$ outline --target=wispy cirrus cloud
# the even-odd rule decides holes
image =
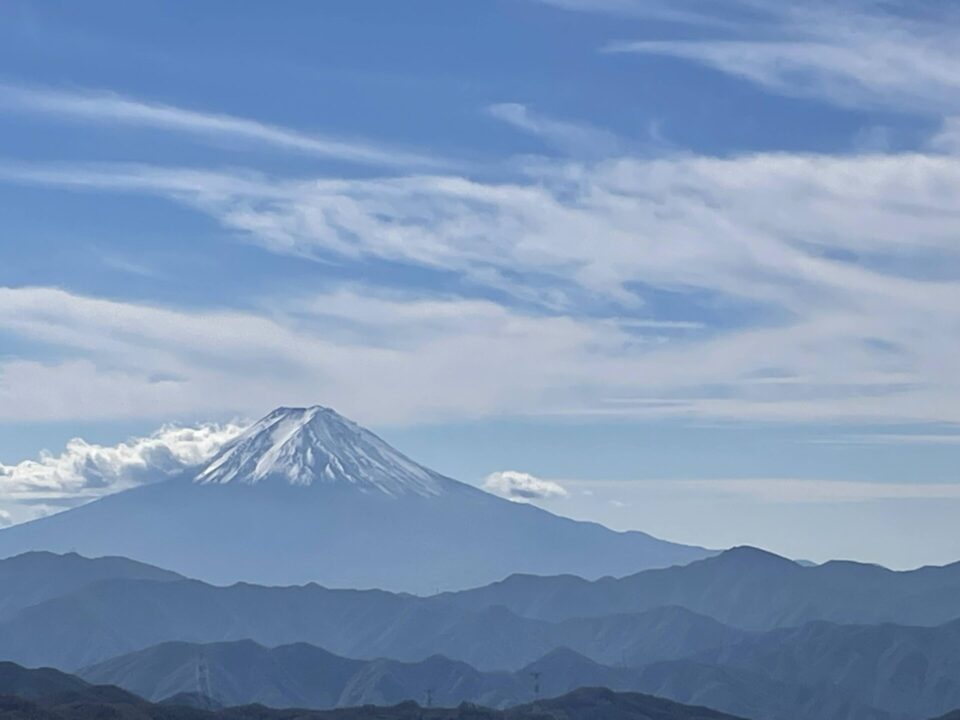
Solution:
[[[671,486],[700,493],[707,492],[720,495],[734,496],[766,503],[828,503],[857,503],[914,500],[945,500],[960,501],[960,483],[931,483],[915,482],[889,483],[856,481],[778,478],[751,478],[745,479],[689,480],[672,481]]]
[[[930,144],[934,150],[944,152],[960,155],[960,116],[946,118],[938,132],[933,137]]]
[[[847,0],[839,2],[779,3],[768,0],[745,0],[731,5],[753,14],[753,19],[724,34],[680,40],[615,41],[606,47],[607,51],[670,56],[697,62],[728,74],[739,76],[779,93],[823,99],[842,106],[878,107],[909,113],[921,112],[954,114],[960,111],[960,55],[956,50],[955,36],[960,28],[960,14],[946,5],[921,7],[906,2],[880,3]],[[726,4],[689,1],[676,3],[676,9],[695,8],[707,14],[728,9]]]
[[[942,258],[960,255],[953,238],[958,226],[948,189],[960,183],[960,161],[950,157],[916,154],[845,156],[769,154],[721,158],[686,156],[648,160],[629,158],[593,164],[569,163],[532,167],[528,179],[490,184],[455,175],[420,175],[397,178],[296,180],[138,165],[0,166],[0,180],[157,195],[195,207],[274,252],[303,256],[324,252],[348,258],[371,257],[462,271],[496,268],[537,271],[612,296],[626,296],[625,285],[645,282],[665,287],[694,287],[789,305],[803,287],[898,283],[901,291],[911,286],[890,262],[904,256],[903,238],[909,235],[911,260],[937,268]],[[930,284],[931,289],[949,290],[950,285]]]
[[[817,444],[838,445],[917,445],[926,446],[949,445],[960,445],[960,432],[922,433],[902,433],[874,432],[876,433],[846,434],[810,440],[809,442]]]
[[[397,380],[400,368],[435,351],[445,361],[428,369],[450,383],[449,401],[423,411],[476,416],[488,412],[605,415],[651,414],[786,420],[956,421],[960,389],[949,359],[956,356],[960,300],[960,221],[954,208],[960,173],[952,119],[923,151],[891,154],[876,150],[843,156],[769,152],[723,157],[680,155],[638,158],[598,129],[542,116],[521,103],[491,106],[493,116],[566,149],[578,160],[517,164],[499,181],[440,171],[368,178],[289,178],[242,172],[133,165],[0,165],[0,181],[159,196],[207,215],[236,236],[276,254],[355,265],[376,261],[438,271],[458,279],[451,296],[417,298],[366,288],[311,300],[270,298],[270,312],[176,311],[130,303],[99,305],[97,300],[38,288],[7,296],[6,331],[71,349],[58,364],[9,358],[3,368],[8,397],[19,398],[12,377],[59,387],[75,408],[93,408],[92,396],[122,387],[131,407],[222,408],[232,395],[208,365],[222,351],[202,339],[204,324],[214,323],[222,345],[250,358],[262,351],[243,344],[245,332],[264,338],[285,368],[296,367],[317,394],[357,387],[348,403],[370,413],[356,367],[377,368],[380,378]],[[957,90],[956,54],[947,41],[955,24],[949,14],[911,16],[892,6],[866,2],[791,4],[744,0],[732,4],[754,21],[736,33],[703,25],[700,39],[622,44],[620,50],[682,55],[775,89],[845,102],[948,110]],[[13,108],[65,118],[128,123],[176,133],[225,134],[292,150],[391,164],[376,145],[357,148],[254,121],[147,103],[117,96],[7,87],[0,95]],[[631,13],[678,13],[690,19],[726,14],[731,4],[714,2],[645,3],[623,0],[597,5],[557,0],[563,7]],[[232,379],[258,377],[266,398],[294,392],[288,376],[242,367]],[[371,414],[394,419],[416,415],[411,395],[386,389],[394,404]],[[486,396],[458,387],[452,367],[471,368]],[[56,322],[57,311],[23,307],[27,299],[67,309],[76,327]],[[146,382],[141,367],[148,347],[161,347],[146,363],[152,378],[188,378]],[[140,325],[165,324],[169,335],[149,338]],[[468,357],[483,341],[503,352]],[[665,293],[671,298],[669,316],[655,300]],[[351,352],[365,358],[361,364],[346,362]],[[183,353],[188,342],[205,350]]]
[[[735,27],[736,23],[717,12],[719,3],[708,0],[635,0],[535,0],[540,3],[571,11],[612,14],[622,16],[648,18],[667,22],[703,26]],[[752,4],[751,0],[729,0],[724,6],[730,11]]]
[[[52,116],[61,120],[132,126],[188,135],[210,140],[228,138],[283,151],[374,166],[437,167],[443,162],[427,155],[361,140],[353,140],[322,135],[226,114],[200,111],[167,104],[153,103],[126,97],[116,93],[0,85],[0,106],[9,112],[18,112]]]
[[[547,409],[570,401],[601,376],[618,377],[616,353],[627,337],[613,325],[531,315],[487,301],[376,295],[376,290],[366,287],[273,302],[261,312],[199,309],[193,311],[87,297],[49,288],[0,289],[0,330],[59,349],[60,361],[9,358],[0,361],[0,421],[44,420],[69,416],[80,418],[177,416],[229,412],[253,417],[279,404],[324,402],[365,423],[394,423]]]
[[[615,156],[625,151],[625,143],[614,133],[585,123],[561,120],[536,113],[525,105],[518,103],[498,103],[488,107],[487,112],[493,117],[541,139],[546,143],[574,157],[589,158],[598,158]]]
[[[929,482],[907,480],[900,482],[856,480],[828,477],[758,476],[754,477],[662,478],[643,478],[608,480],[572,479],[549,480],[578,493],[586,489],[590,496],[606,499],[613,495],[654,500],[695,498],[709,506],[713,500],[743,501],[760,504],[814,505],[844,505],[852,503],[878,503],[906,501],[960,501],[960,481]]]
[[[305,386],[337,396],[352,387],[343,408],[366,407],[362,398],[380,393],[379,417],[450,411],[473,417],[486,412],[664,415],[783,420],[957,421],[960,389],[950,358],[957,356],[960,249],[955,242],[960,226],[952,201],[960,183],[960,162],[954,156],[914,154],[840,156],[757,154],[722,159],[690,156],[538,165],[527,176],[496,184],[447,174],[353,180],[291,180],[141,166],[3,167],[6,180],[155,194],[197,209],[274,253],[362,262],[372,258],[458,273],[469,286],[496,289],[526,299],[526,311],[501,302],[378,296],[319,301],[307,317],[177,313],[122,304],[110,310],[92,300],[61,298],[73,325],[53,324],[54,311],[33,315],[21,306],[27,298],[55,302],[49,291],[11,292],[4,324],[9,330],[82,348],[94,341],[100,351],[117,335],[94,324],[81,333],[86,313],[124,323],[135,336],[145,326],[170,324],[159,354],[148,362],[159,376],[190,377],[206,391],[178,394],[144,384],[138,394],[217,408],[230,394],[202,364],[177,359],[187,339],[203,348],[213,326],[225,349],[246,334],[260,339],[252,357],[271,346],[310,377],[339,380]],[[423,383],[446,377],[450,386],[441,407],[414,409],[416,392],[400,368],[437,357]],[[697,321],[700,298],[752,311],[729,312],[722,326]],[[647,308],[647,295],[668,291],[689,317],[663,317]],[[131,356],[130,368],[142,368],[139,343],[118,343],[110,357]],[[270,396],[284,396],[290,375],[256,383]],[[328,327],[342,328],[348,316],[352,346],[331,343]],[[597,313],[584,311],[583,297],[600,299],[607,309]],[[383,379],[385,387],[359,382],[359,375]],[[114,365],[112,383],[132,382]],[[411,397],[400,397],[396,386],[410,386]],[[403,346],[371,341],[378,334]],[[479,342],[500,350],[475,352]]]

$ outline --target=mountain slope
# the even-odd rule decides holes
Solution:
[[[852,701],[841,693],[829,687],[814,688],[795,682],[773,679],[764,675],[739,668],[713,665],[693,660],[677,660],[653,664],[641,669],[635,685],[637,690],[683,703],[711,707],[733,714],[761,720],[895,720],[893,715],[870,705]]]
[[[0,625],[0,655],[26,665],[50,665],[69,670],[170,640],[207,641],[253,639],[269,645],[306,641],[331,648],[342,655],[359,655],[351,651],[358,645],[375,645],[418,599],[379,591],[328,590],[315,585],[286,588],[271,588],[241,584],[223,588],[196,581],[162,582],[127,580],[106,580],[26,609]],[[448,617],[462,617],[464,611],[444,606]],[[451,622],[438,612],[429,619],[443,624]]]
[[[73,553],[62,555],[46,552],[31,552],[0,561],[0,620],[10,617],[20,610],[30,606],[74,591],[101,580],[119,578],[155,580],[175,580],[183,578],[172,572],[119,557],[88,559]]]
[[[50,668],[28,669],[13,663],[0,661],[0,696],[12,696],[30,700],[42,700],[46,702],[136,702],[140,699],[125,691],[113,686],[93,685],[77,677]]]
[[[279,408],[254,424],[220,452],[196,478],[202,484],[224,484],[235,482],[250,484],[274,481],[306,486],[317,484],[350,485],[364,492],[380,492],[391,496],[409,494],[430,496],[452,491],[456,488],[450,480],[417,464],[391,447],[377,436],[328,408],[313,407],[300,409]]]
[[[193,693],[181,694],[163,703],[150,703],[116,688],[81,685],[84,689],[74,694],[36,694],[29,698],[7,693],[0,674],[0,716],[12,720],[127,720],[366,720],[543,720],[544,716],[566,720],[739,720],[734,717],[707,708],[686,706],[664,699],[632,693],[615,693],[606,689],[584,688],[563,696],[504,711],[493,710],[468,702],[453,708],[423,707],[410,701],[387,707],[370,705],[332,710],[272,709],[257,705],[221,709],[215,712],[197,706],[208,704],[208,699]],[[15,667],[14,672],[32,674],[37,672]],[[183,701],[178,706],[173,700]]]
[[[293,706],[320,709],[370,704],[388,705],[407,700],[429,700],[438,705],[456,705],[466,701],[493,707],[515,705],[535,699],[532,677],[534,671],[542,676],[541,695],[550,698],[584,686],[603,686],[627,690],[636,687],[636,670],[607,668],[569,650],[557,650],[516,672],[481,672],[462,662],[436,655],[412,664],[388,659],[350,660],[302,643],[269,649],[250,641],[204,644],[166,643],[79,670],[78,675],[89,682],[117,685],[151,701],[159,701],[176,694],[204,692],[225,706],[258,703],[273,707]],[[202,667],[203,682],[198,679]]]
[[[383,657],[415,662],[439,654],[467,662],[483,670],[517,669],[559,647],[569,647],[597,661],[609,664],[650,662],[677,658],[741,639],[744,633],[678,608],[665,608],[630,616],[575,620],[553,623],[520,617],[501,607],[471,612],[439,600],[375,591],[330,590],[317,586],[270,588],[243,584],[222,588],[195,581],[160,582],[118,579],[99,582],[67,595],[26,608],[0,625],[0,656],[29,665],[50,665],[70,670],[172,640],[203,642],[250,639],[270,646],[309,641],[342,656],[369,659]]]
[[[90,682],[114,684],[154,701],[177,695],[199,694],[198,668],[206,668],[204,691],[212,695],[214,702],[228,706],[255,702],[275,707],[294,705],[320,709],[368,704],[385,705],[409,699],[422,700],[429,695],[436,704],[455,705],[465,701],[496,707],[512,706],[534,699],[534,676],[542,697],[555,697],[582,687],[602,687],[614,690],[640,692],[762,720],[789,718],[796,720],[894,720],[922,717],[929,706],[916,697],[913,705],[889,711],[870,706],[865,688],[835,687],[811,676],[775,677],[763,667],[753,669],[709,664],[691,659],[654,663],[640,669],[605,666],[563,647],[514,672],[480,672],[466,664],[437,655],[415,664],[390,660],[357,661],[340,658],[312,646],[300,644],[268,649],[248,641],[208,644],[168,643],[79,670],[79,675]],[[882,694],[875,681],[871,687],[879,700]]]
[[[28,669],[10,662],[0,662],[0,695],[11,695],[31,699],[60,694],[67,692],[76,692],[87,688],[88,684],[79,678],[50,668]]]
[[[517,707],[506,712],[507,718],[520,718],[532,713],[542,718],[544,714],[556,720],[679,720],[684,717],[693,720],[721,720],[734,717],[705,707],[682,705],[672,701],[636,693],[619,693],[603,688],[583,688],[558,698],[539,701],[534,704]]]
[[[509,502],[421,467],[369,432],[325,408],[284,408],[270,414],[226,447],[202,470],[169,481],[125,491],[59,514],[0,531],[0,558],[31,550],[76,551],[88,556],[120,554],[218,584],[246,581],[280,586],[315,581],[334,587],[381,588],[422,593],[480,585],[516,572],[547,574],[570,572],[592,578],[684,563],[712,554],[704,549],[667,543],[640,532],[615,532],[596,524],[569,520],[528,505]]]
[[[478,589],[444,594],[443,599],[467,610],[504,606],[520,616],[550,620],[638,612],[669,605],[684,607],[728,625],[754,630],[802,624],[819,619],[840,623],[871,623],[890,622],[907,625],[938,625],[960,617],[960,563],[899,573],[882,567],[849,562],[832,562],[817,566],[806,566],[755,548],[741,547],[680,567],[650,570],[618,579],[606,577],[593,582],[570,576],[548,577],[517,575]]]
[[[370,591],[329,590],[316,586],[272,589],[242,584],[223,589],[195,581],[155,581],[121,579],[103,581],[21,611],[0,626],[0,655],[30,665],[53,664],[69,670],[174,639],[195,643],[251,638],[269,647],[305,641],[328,648],[337,655],[362,659],[343,671],[353,682],[335,686],[347,703],[389,703],[431,688],[451,699],[477,697],[492,705],[521,700],[529,690],[530,672],[542,672],[543,693],[557,693],[583,683],[640,691],[764,720],[821,720],[907,720],[940,714],[960,704],[960,620],[938,627],[839,625],[817,622],[760,633],[737,630],[680,608],[661,608],[644,613],[551,622],[517,616],[502,606],[469,611],[439,599]],[[160,676],[181,679],[168,687],[172,694],[196,689],[196,663],[185,662]],[[324,702],[331,702],[334,691],[323,686],[330,669],[292,684],[328,693]],[[293,662],[307,670],[326,667],[298,645],[304,655]],[[246,689],[257,684],[245,678],[233,683]],[[126,684],[121,676],[92,678]],[[276,671],[286,683],[296,673]],[[266,670],[253,674],[255,679],[271,676]],[[442,677],[443,685],[423,678]],[[514,672],[512,684],[502,680]],[[432,668],[425,675],[417,666]]]
[[[217,703],[230,706],[257,703],[275,707],[333,708],[339,705],[343,688],[366,663],[335,656],[311,645],[301,644],[284,646],[270,650],[252,641],[237,641],[224,643],[196,644],[180,642],[165,643],[128,655],[121,656],[79,671],[78,675],[90,683],[118,685],[146,699],[157,702],[178,694],[205,693]]]
[[[439,705],[456,705],[466,701],[492,707],[506,707],[533,701],[536,696],[533,679],[536,674],[540,697],[555,697],[582,687],[604,687],[619,690],[638,690],[642,681],[637,670],[602,666],[570,650],[559,649],[516,672],[482,673],[464,663],[437,656],[413,664],[384,659],[358,661],[337,657],[315,647],[301,644],[268,649],[248,641],[208,644],[167,643],[83,669],[78,674],[89,682],[115,684],[155,702],[174,695],[207,692],[216,702],[228,706],[256,703],[274,707],[294,706],[321,709],[369,704],[388,705],[407,700],[429,700]],[[197,677],[202,666],[204,680]]]
[[[267,649],[248,641],[208,644],[168,643],[81,670],[79,674],[88,681],[115,684],[150,700],[160,700],[173,694],[184,696],[199,693],[198,668],[206,668],[204,689],[218,704],[233,705],[256,702],[275,707],[291,705],[315,708],[346,707],[365,704],[388,705],[408,699],[422,700],[429,695],[436,704],[454,705],[466,701],[499,708],[533,700],[535,676],[542,697],[554,697],[582,687],[603,687],[614,690],[644,692],[690,704],[703,705],[761,720],[785,718],[796,720],[890,720],[902,716],[879,711],[830,687],[814,687],[772,678],[762,673],[683,660],[655,663],[640,670],[600,665],[568,649],[558,649],[516,672],[481,673],[464,663],[436,656],[418,663],[402,663],[392,660],[355,661],[341,658],[303,644]]]
[[[713,664],[744,669],[780,681],[789,681],[813,688],[831,689],[853,703],[871,704],[888,712],[893,716],[907,718],[930,717],[960,706],[960,620],[934,628],[891,625],[838,625],[820,622],[749,637],[738,643],[700,653],[699,657]]]

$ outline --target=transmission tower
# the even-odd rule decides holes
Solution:
[[[205,656],[201,655],[198,659],[197,668],[197,689],[203,700],[203,702],[212,708],[215,704],[209,666]]]
[[[536,671],[538,672],[532,672],[530,673],[533,679],[533,689],[535,700],[539,700],[541,688],[541,682],[542,672]]]

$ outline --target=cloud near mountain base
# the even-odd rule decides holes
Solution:
[[[93,444],[78,438],[69,441],[64,451],[58,455],[43,452],[38,459],[25,460],[14,465],[0,465],[0,526],[19,523],[39,517],[132,487],[172,477],[206,461],[223,445],[242,431],[243,425],[232,423],[224,424],[206,423],[193,427],[165,426],[147,437],[132,438],[115,446]]]
[[[564,487],[554,481],[542,479],[528,473],[510,470],[495,472],[486,477],[483,484],[483,489],[514,501],[525,502],[568,497],[569,493]]]

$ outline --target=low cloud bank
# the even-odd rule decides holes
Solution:
[[[133,487],[169,478],[202,464],[215,454],[217,450],[243,430],[243,425],[206,423],[195,427],[166,426],[147,437],[134,438],[114,446],[97,445],[78,438],[68,442],[64,451],[58,455],[43,452],[37,460],[26,460],[14,465],[0,465],[0,526],[30,520],[110,494]]]

